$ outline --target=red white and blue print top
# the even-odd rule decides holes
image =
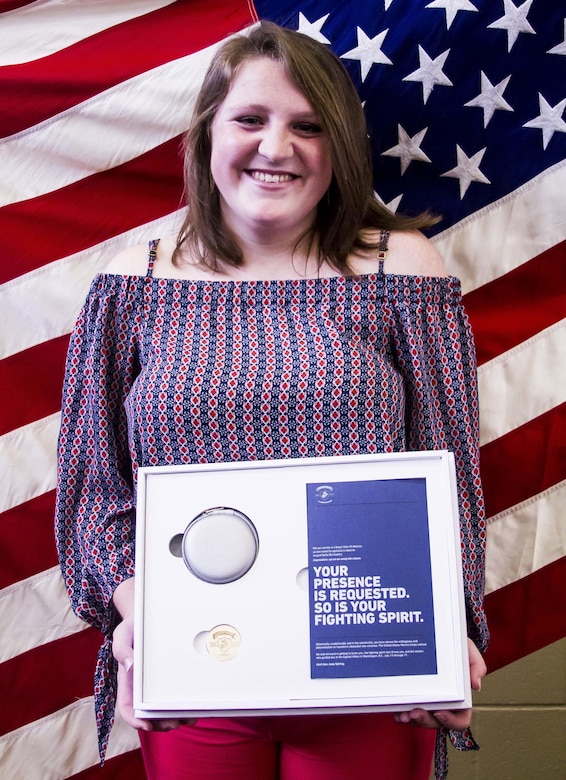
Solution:
[[[77,616],[104,632],[95,678],[95,699],[102,755],[105,750],[114,712],[116,669],[109,642],[118,618],[111,602],[118,583],[134,575],[136,469],[142,466],[440,449],[453,450],[456,459],[468,633],[480,650],[486,647],[488,635],[483,607],[485,522],[479,467],[478,401],[474,345],[457,278],[403,276],[380,273],[359,276],[266,281],[217,281],[156,278],[151,275],[156,242],[152,242],[152,257],[146,277],[100,274],[95,278],[70,340],[66,370],[59,449],[56,531],[63,578]]]

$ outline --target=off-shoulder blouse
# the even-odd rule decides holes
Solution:
[[[104,636],[95,676],[95,703],[101,750],[104,756],[114,712],[117,667],[111,653],[111,634],[119,619],[111,601],[115,588],[134,573],[136,471],[140,466],[435,449],[453,450],[456,459],[465,593],[469,637],[483,650],[489,637],[483,608],[485,521],[479,466],[478,403],[474,343],[457,278],[389,275],[381,272],[362,276],[265,281],[212,281],[154,278],[150,264],[147,276],[96,275],[71,337],[66,368],[59,448],[56,533],[63,577],[76,615],[101,630]]]

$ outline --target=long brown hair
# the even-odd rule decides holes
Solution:
[[[282,64],[291,79],[310,102],[329,138],[333,175],[328,191],[319,203],[311,240],[316,236],[319,264],[325,261],[342,274],[349,274],[348,257],[355,251],[376,249],[379,242],[367,238],[367,231],[420,229],[434,224],[438,219],[427,213],[414,217],[396,215],[378,201],[373,191],[371,154],[364,113],[356,90],[340,60],[324,45],[300,33],[280,27],[270,22],[262,22],[247,35],[236,35],[220,47],[210,64],[197,99],[192,120],[184,140],[184,167],[187,213],[177,238],[173,261],[179,263],[183,246],[187,246],[200,263],[216,271],[218,259],[235,267],[242,263],[242,253],[236,239],[227,229],[222,220],[219,194],[210,170],[211,148],[211,125],[218,109],[228,93],[236,73],[243,63],[252,58],[266,57]]]

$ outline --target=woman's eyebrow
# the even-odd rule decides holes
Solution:
[[[228,106],[230,112],[253,113],[257,113],[270,112],[270,109],[266,105],[257,103],[235,103]],[[317,121],[320,121],[318,114],[313,110],[307,110],[305,111],[299,111],[292,114],[293,119],[305,119]]]

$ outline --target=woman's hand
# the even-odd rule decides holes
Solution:
[[[133,608],[133,578],[124,582],[115,593],[114,602],[119,611],[123,615],[130,610],[113,632],[113,654],[118,664],[118,685],[116,706],[123,719],[133,728],[146,731],[166,731],[177,728],[183,723],[194,723],[194,720],[166,719],[141,719],[136,717],[133,705],[134,617]]]
[[[133,613],[122,620],[113,632],[113,654],[118,664],[118,685],[116,706],[123,719],[133,728],[148,731],[152,731],[152,721],[140,719],[135,716],[133,705],[133,646],[134,626]]]
[[[402,712],[395,715],[397,722],[437,729],[442,727],[452,730],[461,731],[470,727],[472,708],[460,710],[441,710],[432,712],[419,708],[415,708],[408,712]],[[473,642],[468,638],[468,644],[470,671],[471,686],[473,690],[481,690],[481,681],[487,672],[487,667],[481,654]]]

